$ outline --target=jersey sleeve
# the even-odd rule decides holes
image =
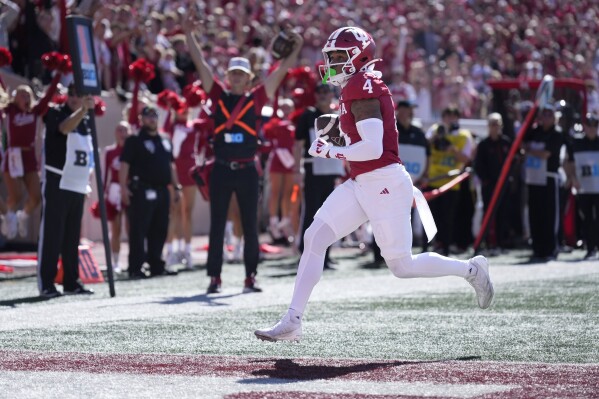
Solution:
[[[365,72],[354,75],[349,81],[343,91],[343,101],[354,100],[377,99],[384,95],[390,95],[390,92],[388,88],[382,80],[371,73]]]

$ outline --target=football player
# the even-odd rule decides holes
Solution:
[[[346,137],[345,146],[336,146],[319,136],[313,143],[309,152],[315,157],[346,159],[351,167],[351,178],[334,190],[316,214],[304,237],[304,249],[300,261],[293,296],[289,309],[279,322],[272,327],[255,331],[255,335],[261,340],[276,341],[284,340],[299,341],[302,335],[302,316],[313,288],[321,277],[323,261],[326,248],[367,221],[371,221],[374,235],[389,268],[397,278],[456,276],[466,279],[475,289],[479,306],[484,309],[490,306],[494,294],[486,258],[477,256],[467,261],[456,260],[433,253],[411,254],[412,238],[410,214],[415,192],[410,176],[401,162],[398,152],[398,135],[391,93],[381,79],[381,73],[375,70],[375,43],[370,34],[357,27],[342,27],[330,35],[322,51],[325,63],[320,70],[324,81],[341,88],[339,112],[340,128]]]

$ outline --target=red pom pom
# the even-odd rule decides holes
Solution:
[[[184,87],[182,94],[186,101],[189,107],[196,107],[200,105],[204,101],[208,98],[201,86],[201,82],[197,81]]]
[[[153,64],[142,58],[140,58],[134,62],[129,65],[129,73],[131,78],[138,82],[142,82],[147,83],[154,79],[155,75],[155,68]]]
[[[188,106],[186,100],[181,98],[179,98],[172,106],[172,107],[177,113],[181,114],[187,111],[188,110]]]
[[[59,60],[58,70],[62,73],[64,74],[72,72],[72,62],[70,56],[67,54],[62,54]]]
[[[0,47],[0,67],[3,67],[12,63],[12,55],[8,49],[4,47]]]
[[[67,95],[65,94],[56,94],[52,99],[52,103],[57,104],[64,104],[67,100]]]
[[[99,97],[95,96],[97,97],[94,97],[94,104],[95,102],[94,112],[96,116],[102,116],[105,114],[106,110],[106,105],[104,101]]]
[[[113,204],[108,201],[105,201],[107,220],[110,221],[114,220],[118,213],[119,212]],[[94,218],[100,219],[101,217],[101,213],[99,205],[99,201],[95,201],[90,207],[89,209],[91,214]]]
[[[157,105],[162,108],[167,110],[172,107],[174,108],[180,101],[179,96],[175,92],[171,90],[166,89],[158,94],[157,99]]]
[[[53,52],[44,53],[41,58],[43,66],[50,71],[55,71],[61,64],[61,54],[55,51],[51,51]]]
[[[58,71],[62,73],[68,73],[72,71],[72,63],[71,59],[69,55],[54,51],[43,54],[41,58],[43,66],[50,71]]]
[[[99,204],[99,203],[100,202],[96,201],[90,206],[90,212],[93,217],[97,219],[100,219],[101,215]]]

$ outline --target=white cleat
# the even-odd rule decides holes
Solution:
[[[297,316],[291,316],[289,311],[287,312],[278,323],[276,323],[273,327],[261,330],[256,330],[254,333],[258,339],[272,342],[281,341],[291,341],[300,342],[302,335],[302,330],[301,317]]]
[[[483,256],[475,256],[469,260],[469,265],[477,268],[476,274],[466,277],[466,279],[475,290],[477,297],[479,308],[486,309],[491,305],[494,295],[494,289],[489,274],[487,259]]]

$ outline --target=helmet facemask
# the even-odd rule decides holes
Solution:
[[[353,65],[354,59],[360,55],[361,52],[356,46],[349,49],[344,48],[323,50],[324,64],[319,66],[319,71],[324,83],[329,83],[335,86],[340,86],[349,79],[349,77],[357,72],[355,66]],[[329,53],[338,51],[347,53],[347,60],[343,62],[331,63],[330,60]],[[335,67],[337,67],[341,65],[341,72],[338,73]]]

